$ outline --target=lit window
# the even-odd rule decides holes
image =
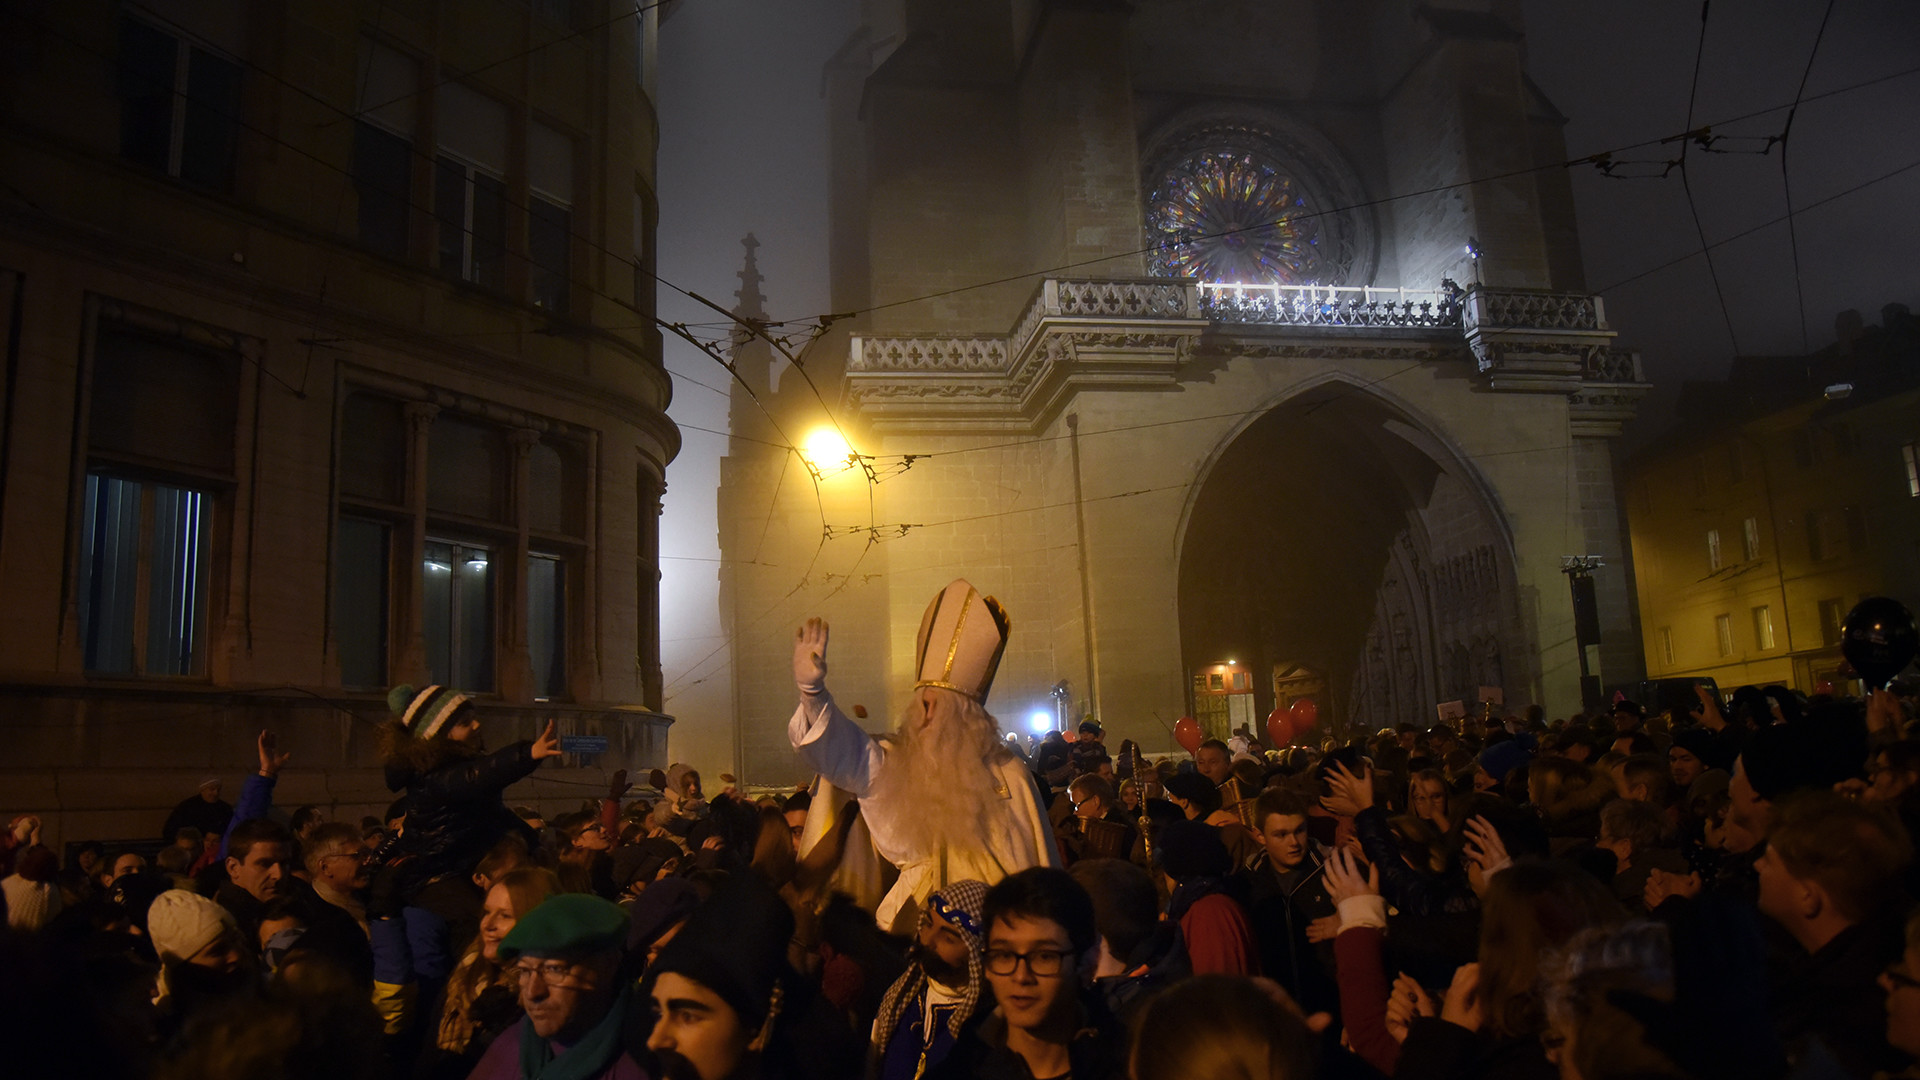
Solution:
[[[1723,657],[1731,656],[1734,650],[1730,618],[1729,614],[1721,614],[1716,616],[1715,621],[1719,655]]]
[[[1670,668],[1676,665],[1675,650],[1671,627],[1661,627],[1658,631],[1658,640],[1663,664]]]
[[[1717,529],[1707,531],[1707,542],[1710,570],[1717,571],[1723,566],[1720,535]]]
[[[156,482],[134,480],[95,472],[87,476],[83,514],[80,616],[85,666],[88,671],[132,675],[198,675],[204,662],[209,576],[209,515],[211,499],[205,492]]]
[[[238,65],[135,19],[121,21],[118,72],[121,156],[189,182],[222,191],[232,189],[239,125],[241,71]]]
[[[428,665],[434,683],[469,691],[490,692],[493,688],[493,585],[491,553],[486,548],[445,540],[429,540],[425,546],[425,558],[421,571],[423,579],[424,634]]]
[[[1917,451],[1916,444],[1911,442],[1903,445],[1902,454],[1908,487],[1909,497],[1920,497],[1920,451]]]
[[[1773,627],[1769,605],[1763,605],[1751,608],[1751,613],[1757,650],[1765,651],[1775,648]]]
[[[1743,534],[1744,556],[1745,560],[1750,561],[1757,560],[1760,556],[1760,536],[1757,518],[1749,517],[1743,520]]]

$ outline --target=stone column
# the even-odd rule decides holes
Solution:
[[[419,685],[429,680],[430,674],[424,650],[424,623],[422,570],[427,527],[428,447],[432,425],[440,408],[427,402],[408,402],[405,411],[409,441],[405,500],[412,513],[412,526],[405,537],[397,537],[391,549],[400,564],[392,569],[392,632],[399,646],[393,659],[392,681],[397,684],[409,682]]]
[[[507,559],[496,561],[508,564],[497,571],[496,587],[501,601],[495,607],[503,624],[494,635],[500,646],[497,677],[500,694],[508,701],[529,702],[533,699],[533,682],[527,630],[528,586],[526,573],[530,547],[530,465],[532,448],[540,441],[540,432],[520,427],[508,435],[511,451],[511,507],[515,530],[515,541]]]

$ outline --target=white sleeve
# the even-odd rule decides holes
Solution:
[[[881,766],[882,751],[877,741],[840,711],[828,692],[815,695],[802,694],[799,705],[790,720],[788,731],[791,744],[808,766],[835,786],[857,797],[866,796]]]

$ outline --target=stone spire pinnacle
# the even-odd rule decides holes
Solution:
[[[742,286],[734,294],[739,302],[733,314],[752,319],[765,319],[764,296],[760,288],[763,279],[757,267],[755,252],[759,244],[753,233],[748,233],[741,242],[745,252],[743,266],[737,275]]]

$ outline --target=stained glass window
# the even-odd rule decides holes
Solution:
[[[1146,226],[1150,268],[1155,275],[1193,278],[1200,281],[1297,285],[1347,285],[1356,271],[1355,223],[1348,208],[1329,203],[1311,162],[1296,161],[1300,148],[1255,125],[1231,124],[1193,129],[1155,153],[1147,171]]]

